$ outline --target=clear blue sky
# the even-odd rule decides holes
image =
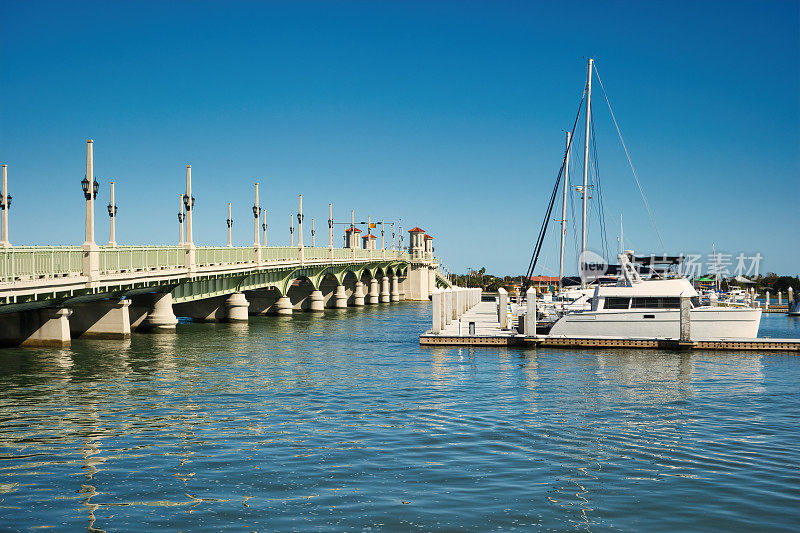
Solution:
[[[0,160],[8,164],[12,207],[11,239],[16,244],[80,244],[83,240],[83,199],[79,183],[85,172],[85,139],[95,140],[95,172],[102,182],[97,213],[99,243],[108,241],[108,178],[117,181],[119,243],[174,243],[178,192],[183,192],[185,165],[192,163],[196,198],[195,235],[198,244],[225,244],[227,202],[233,202],[236,244],[252,244],[252,183],[258,179],[269,215],[271,245],[288,242],[288,213],[296,212],[297,194],[303,193],[307,223],[314,216],[324,243],[328,201],[334,203],[336,220],[347,221],[352,207],[360,218],[402,219],[406,229],[418,224],[435,236],[436,249],[456,271],[484,266],[492,273],[519,273],[525,270],[560,161],[565,129],[571,125],[584,82],[586,56],[595,58],[668,252],[711,253],[712,242],[718,251],[764,255],[762,269],[794,274],[800,272],[800,152],[798,1],[714,2],[101,2],[5,2],[0,3]],[[594,102],[600,172],[610,248],[614,251],[622,211],[626,245],[644,253],[662,252],[598,90]],[[557,270],[557,231],[552,231],[537,274]],[[600,250],[598,224],[591,222],[590,246]],[[570,239],[568,263],[572,269],[575,245]]]

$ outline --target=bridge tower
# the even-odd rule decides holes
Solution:
[[[425,250],[425,231],[417,226],[408,231],[410,235],[409,242],[409,254],[411,257],[411,264],[408,270],[407,282],[408,286],[406,292],[408,299],[415,300],[427,300],[432,289],[431,284],[431,272],[428,264],[424,262],[426,257]]]

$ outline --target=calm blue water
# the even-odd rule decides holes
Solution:
[[[550,530],[629,531],[796,531],[800,522],[800,359],[797,355],[702,352],[421,348],[416,335],[429,326],[429,304],[404,303],[328,312],[323,316],[253,318],[248,325],[181,324],[178,335],[135,335],[130,342],[77,341],[67,350],[4,350],[0,360],[0,530],[31,529],[133,531],[157,530],[438,531]],[[800,336],[800,322],[781,315],[765,316],[763,330],[774,336]]]

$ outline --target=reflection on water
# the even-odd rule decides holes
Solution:
[[[5,350],[0,367],[0,525],[11,530],[47,527],[63,530],[351,530],[440,530],[549,529],[792,530],[799,518],[797,465],[800,461],[797,428],[800,358],[791,355],[664,351],[530,350],[503,348],[419,348],[415,334],[428,326],[429,305],[404,303],[282,318],[258,317],[245,324],[181,324],[179,334],[136,335],[129,341],[76,340],[70,349]],[[765,316],[765,327],[777,332],[794,327],[784,316]]]

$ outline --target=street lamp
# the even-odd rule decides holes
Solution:
[[[2,211],[2,215],[0,218],[0,247],[7,248],[11,246],[8,236],[8,211],[11,206],[12,196],[8,194],[7,171],[7,164],[2,164],[2,188],[0,194],[0,211]]]
[[[118,207],[109,203],[107,206],[108,213],[110,217],[110,218],[114,218],[116,216]]]
[[[231,203],[228,203],[228,216],[226,220],[227,228],[227,246],[230,247],[232,246],[232,231],[231,231],[233,220],[232,218]]]
[[[185,218],[183,204],[183,194],[179,194],[179,210],[177,214],[179,225],[179,245],[184,245],[184,234],[183,223]]]
[[[86,176],[81,182],[83,192],[86,200],[95,199],[99,188],[99,184],[95,178],[93,181],[92,188],[92,192],[90,192],[90,183]]]
[[[184,205],[187,211],[187,212],[192,210],[195,203],[195,198],[192,194],[191,198],[188,194],[184,194],[183,199]]]

